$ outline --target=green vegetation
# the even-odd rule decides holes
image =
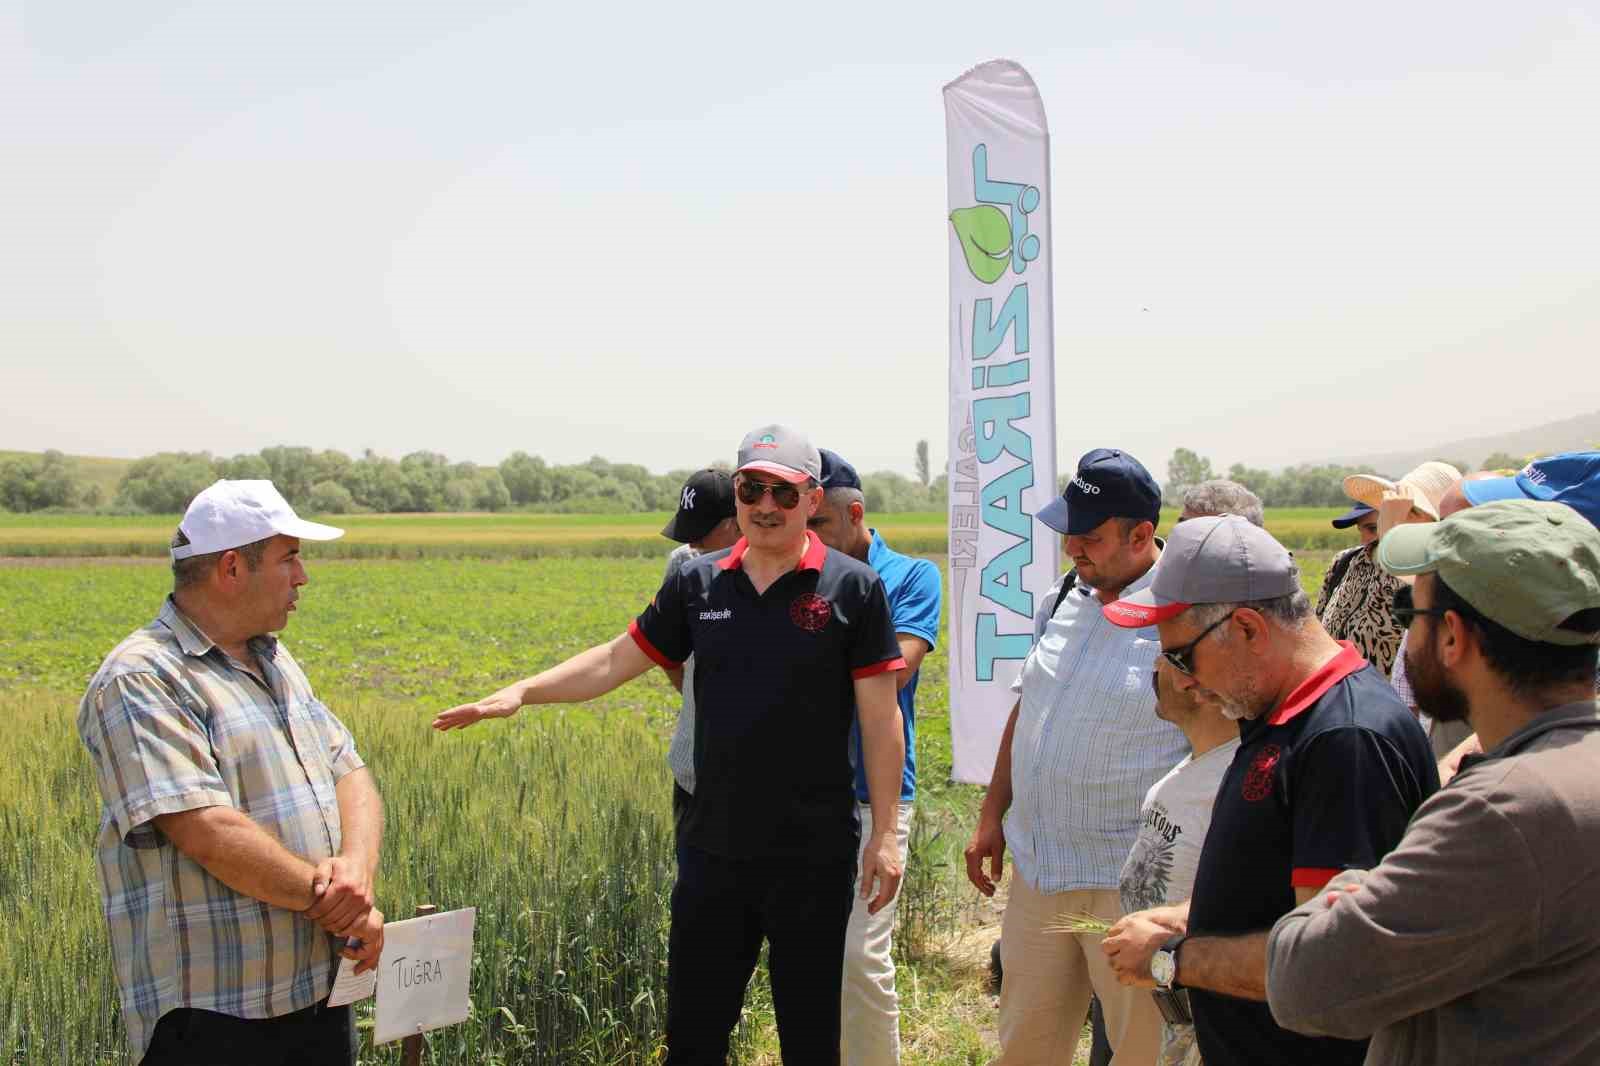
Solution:
[[[664,511],[621,515],[561,515],[520,513],[449,515],[363,515],[330,517],[348,531],[345,538],[315,547],[316,558],[405,559],[531,559],[558,556],[663,557],[672,545],[659,534],[670,514]],[[0,515],[0,557],[144,557],[163,560],[180,516],[125,516],[56,514]],[[1344,508],[1281,508],[1268,511],[1267,526],[1291,550],[1343,548],[1356,542],[1353,533],[1333,529],[1328,522]],[[941,555],[948,547],[944,512],[869,513],[870,520],[901,551]],[[1178,513],[1170,508],[1163,514],[1162,531],[1169,531]]]
[[[657,586],[661,558],[451,559],[328,561],[320,544],[309,549],[312,578],[285,638],[328,704],[350,724],[384,791],[389,814],[379,904],[392,918],[408,915],[416,903],[479,907],[473,1019],[430,1037],[435,1061],[471,1063],[645,1063],[657,1054],[664,1003],[667,899],[672,877],[670,783],[663,756],[677,696],[657,672],[581,709],[527,709],[515,719],[441,737],[426,728],[431,714],[615,635]],[[0,778],[0,925],[0,1063],[122,1064],[126,1062],[90,845],[100,816],[97,794],[73,726],[77,699],[105,652],[153,615],[171,582],[164,566],[78,563],[0,566],[0,712],[10,724],[0,754],[10,771]],[[927,660],[919,695],[921,787],[897,935],[906,1063],[975,1065],[993,1054],[993,1011],[983,983],[994,912],[966,885],[960,859],[981,790],[949,782],[948,686],[942,649]],[[776,1063],[776,1041],[764,979],[757,977],[739,1037],[740,1062]],[[545,534],[563,551],[584,547],[584,533],[615,528],[611,517],[546,520]],[[443,537],[466,519],[369,519]],[[1307,588],[1317,587],[1328,553],[1301,554]],[[364,1053],[362,1063],[395,1063],[398,1045]],[[139,519],[104,519],[100,530],[140,531]],[[75,518],[36,519],[35,537]],[[642,538],[656,519],[636,516]]]

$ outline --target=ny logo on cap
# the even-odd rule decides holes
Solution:
[[[680,508],[684,510],[692,510],[694,507],[694,503],[696,492],[694,488],[685,487],[682,492]]]

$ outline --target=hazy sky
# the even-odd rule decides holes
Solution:
[[[942,84],[989,57],[1019,59],[1039,82],[1052,126],[1058,445],[1068,463],[1090,446],[1123,445],[1161,472],[1174,445],[1266,466],[1497,432],[1600,408],[1600,10],[1535,3],[796,5],[393,3],[118,4],[47,0],[0,12],[0,447],[126,456],[173,448],[236,453],[282,442],[398,455],[421,448],[490,463],[519,448],[565,462],[600,454],[662,470],[726,457],[755,423],[789,420],[867,469],[909,469],[916,438],[945,457],[948,268]]]

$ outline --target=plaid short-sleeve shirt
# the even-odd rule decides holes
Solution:
[[[335,782],[363,764],[348,730],[314,696],[304,674],[284,646],[268,635],[249,642],[260,676],[232,659],[197,628],[169,598],[156,620],[124,640],[104,661],[83,698],[76,723],[97,775],[103,806],[96,856],[126,1030],[136,1059],[144,1054],[160,1016],[184,1006],[246,1018],[274,1017],[307,1007],[327,996],[337,958],[335,940],[310,920],[232,890],[170,844],[152,823],[155,816],[226,804],[243,812],[292,852],[313,863],[337,854],[342,841]]]

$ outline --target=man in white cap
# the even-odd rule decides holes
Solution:
[[[1200,1054],[1206,1063],[1361,1063],[1366,1041],[1309,1038],[1279,1027],[1266,1004],[1266,933],[1278,918],[1309,898],[1342,869],[1372,866],[1397,844],[1413,811],[1438,787],[1435,763],[1422,729],[1385,680],[1350,644],[1335,642],[1316,620],[1290,554],[1263,530],[1232,516],[1194,519],[1175,527],[1148,587],[1103,607],[1107,620],[1129,628],[1155,627],[1176,686],[1195,691],[1240,722],[1240,745],[1221,779],[1189,903],[1130,914],[1115,925],[1101,946],[1121,982],[1171,992],[1188,988]]]
[[[216,1062],[223,1048],[230,1064],[354,1064],[357,1046],[350,1008],[325,1006],[340,954],[374,968],[382,949],[384,916],[372,904],[382,830],[381,800],[349,732],[315,696],[302,670],[273,634],[285,627],[307,577],[300,556],[300,541],[337,539],[343,530],[301,520],[269,481],[221,481],[200,493],[190,505],[170,545],[175,587],[155,620],[118,644],[91,681],[78,712],[78,730],[95,770],[104,806],[96,852],[126,1032],[132,1052],[147,1066]]]
[[[677,860],[668,951],[667,1066],[722,1066],[763,939],[769,943],[769,969],[781,1051],[787,1063],[840,1063],[840,990],[857,863],[859,825],[849,747],[852,723],[859,722],[871,809],[871,834],[860,854],[860,891],[874,914],[896,896],[903,866],[896,831],[905,746],[896,691],[897,672],[905,667],[882,583],[870,565],[828,548],[806,525],[822,501],[820,454],[799,431],[773,424],[747,434],[739,449],[734,486],[741,538],[732,548],[691,559],[668,579],[625,633],[483,699],[439,713],[433,726],[443,731],[514,714],[522,705],[580,702],[598,697],[658,665],[670,670],[695,655],[694,792],[678,822]]]

